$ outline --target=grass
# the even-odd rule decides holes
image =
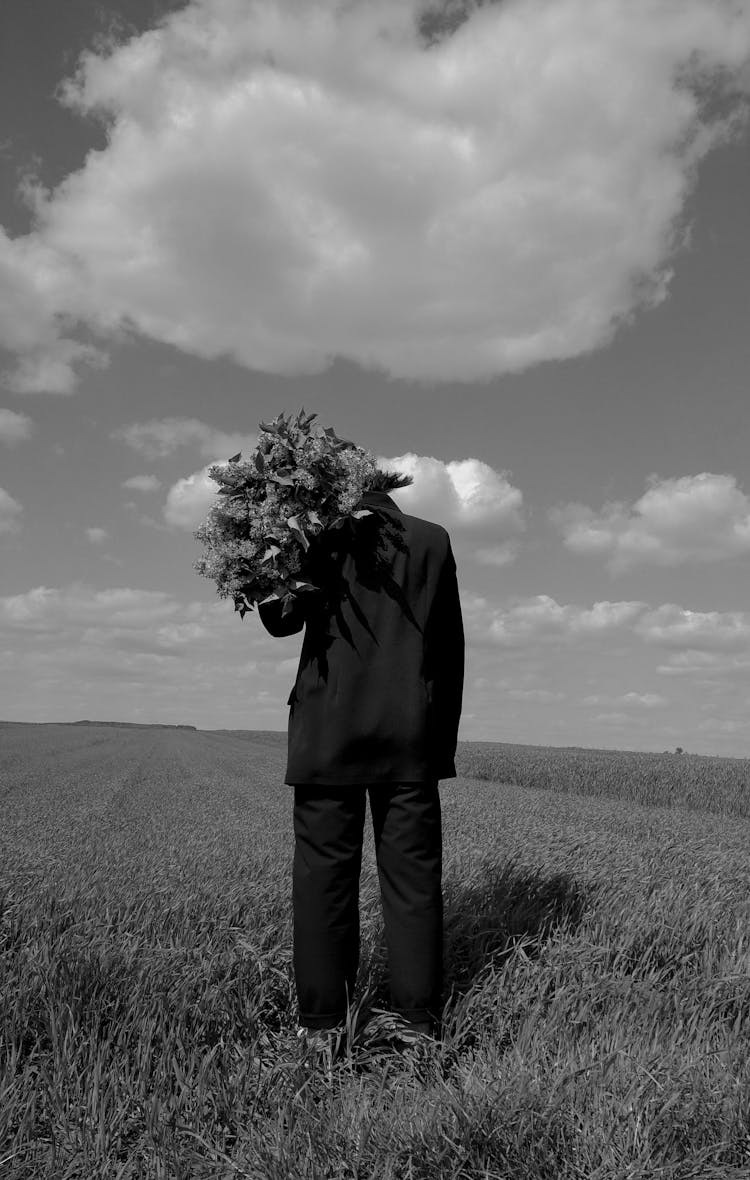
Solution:
[[[659,806],[675,806],[750,818],[750,760],[746,759],[665,752],[661,754],[601,749],[539,747],[506,743],[472,742],[460,744],[457,756],[457,771],[463,776],[538,788],[629,800],[635,803]]]
[[[0,1176],[5,1180],[248,1178],[255,1180],[431,1180],[442,1177],[528,1180],[708,1180],[750,1176],[750,822],[720,813],[707,790],[704,809],[642,805],[631,800],[465,778],[441,784],[445,833],[445,1028],[442,1042],[405,1057],[367,1036],[366,1017],[387,1006],[387,975],[371,838],[367,838],[362,877],[362,954],[349,1055],[327,1076],[300,1057],[291,969],[291,789],[283,785],[285,746],[275,736],[108,727],[6,726],[0,731],[3,826],[0,835]],[[627,795],[627,775],[619,773],[618,790]],[[460,764],[474,754],[460,746]]]

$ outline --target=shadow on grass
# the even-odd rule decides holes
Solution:
[[[444,880],[444,958],[443,1005],[453,1005],[468,993],[477,979],[488,969],[499,963],[516,945],[521,944],[527,957],[533,959],[554,934],[564,929],[575,930],[579,924],[588,899],[579,882],[567,873],[549,874],[520,867],[512,862],[501,865],[490,861],[476,871],[470,884],[451,876]],[[377,948],[370,962],[363,1006],[363,1018],[370,1008],[389,1008],[387,956],[381,927]]]
[[[446,993],[459,997],[469,991],[475,980],[516,944],[522,941],[525,954],[532,959],[552,935],[561,929],[575,929],[579,924],[587,899],[580,885],[569,873],[550,874],[523,869],[511,862],[504,865],[489,863],[479,871],[480,879],[465,885],[454,879],[444,883],[444,968]]]

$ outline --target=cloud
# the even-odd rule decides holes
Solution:
[[[675,604],[664,604],[642,616],[635,625],[635,631],[646,642],[661,646],[688,650],[693,653],[719,651],[735,652],[739,649],[750,648],[750,613],[738,611],[723,612],[715,611],[704,612],[688,610]]]
[[[494,605],[486,598],[462,591],[461,596],[466,630],[476,644],[484,645],[488,642],[511,647],[620,635],[631,635],[648,645],[673,650],[675,669],[682,664],[691,669],[713,666],[715,653],[726,654],[736,661],[743,651],[750,653],[750,612],[732,611],[699,612],[668,603],[652,608],[640,601],[600,601],[591,606],[558,603],[552,596],[540,595],[511,600],[506,604]],[[648,694],[631,693],[618,697],[617,704],[649,703]],[[603,698],[590,697],[588,703],[602,703]]]
[[[508,698],[518,701],[542,704],[557,702],[565,698],[565,694],[561,692],[544,689],[521,689],[513,688],[508,690],[506,694]]]
[[[750,553],[750,498],[739,487],[735,478],[727,474],[702,473],[694,476],[661,479],[651,475],[648,491],[631,505],[621,502],[607,502],[599,513],[583,505],[571,504],[552,510],[552,520],[562,533],[565,545],[574,552],[606,556],[612,572],[621,572],[639,564],[674,566],[691,562],[710,562]]]
[[[164,517],[168,524],[181,529],[195,530],[207,514],[217,494],[218,486],[209,476],[209,465],[187,477],[179,479],[169,490],[163,510]]]
[[[109,535],[106,529],[99,527],[89,527],[85,530],[89,541],[93,544],[98,545],[102,543],[107,539]]]
[[[24,414],[14,412],[8,409],[0,408],[0,441],[12,446],[18,442],[29,438],[34,428],[34,424],[31,418]]]
[[[735,734],[740,734],[747,736],[750,732],[750,720],[746,718],[734,719],[710,717],[698,723],[697,729],[701,732],[708,733],[717,736],[731,736]]]
[[[128,588],[114,588],[96,591],[86,585],[74,584],[63,589],[40,586],[20,594],[0,598],[0,625],[13,629],[55,631],[60,625],[94,626],[105,623],[118,628],[132,628],[153,627],[175,618],[182,609],[179,603],[165,592],[140,590]]]
[[[591,637],[600,637],[628,629],[646,607],[641,602],[596,602],[590,608],[571,604],[562,605],[550,596],[538,595],[516,601],[507,606],[493,608],[483,599],[468,595],[465,623],[475,642],[484,644],[488,642],[507,647],[520,647],[530,644],[579,640]]]
[[[120,586],[101,590],[77,583],[61,587],[38,586],[21,593],[0,598],[0,716],[41,720],[88,717],[128,720],[188,722],[238,728],[282,728],[286,717],[286,701],[298,660],[299,637],[279,641],[268,636],[254,613],[241,622],[228,602],[182,601],[168,593]],[[239,695],[231,688],[237,677],[242,677],[243,691]],[[294,664],[279,657],[295,654]]]
[[[113,430],[111,437],[121,440],[148,459],[162,458],[185,446],[194,446],[201,455],[215,462],[224,461],[239,451],[246,453],[254,449],[257,442],[257,434],[222,431],[194,418],[174,417],[133,424]]]
[[[35,231],[24,238],[11,239],[0,225],[0,346],[17,357],[16,368],[2,374],[3,385],[14,393],[72,393],[77,383],[76,365],[81,363],[100,368],[107,364],[106,354],[93,345],[63,337],[65,321],[87,319],[86,300],[79,266],[70,252],[46,241],[44,232]]]
[[[661,675],[672,677],[688,677],[697,684],[705,684],[718,676],[722,680],[735,674],[745,678],[750,668],[750,653],[740,654],[733,654],[726,652],[712,652],[688,649],[668,655],[666,663],[657,666],[656,671]]]
[[[460,6],[461,21],[442,20],[420,0],[315,0],[193,0],[151,29],[108,52],[88,53],[64,93],[69,106],[107,121],[108,143],[50,192],[26,185],[36,223],[25,238],[0,237],[0,343],[20,357],[12,388],[66,392],[74,386],[78,363],[101,363],[101,349],[74,337],[80,324],[101,338],[131,330],[201,357],[229,356],[250,368],[285,374],[321,371],[338,355],[399,377],[434,380],[477,379],[592,350],[608,341],[618,323],[667,297],[671,258],[686,236],[680,224],[700,159],[739,126],[750,41],[750,9],[731,0],[541,0]]]
[[[522,532],[525,526],[523,515],[523,497],[521,491],[511,484],[508,472],[496,470],[480,460],[471,458],[446,462],[433,457],[408,453],[394,458],[378,457],[378,463],[384,470],[397,471],[412,475],[415,483],[407,487],[393,490],[392,496],[404,512],[436,521],[449,529],[490,531],[495,535],[507,537]],[[490,564],[504,564],[513,559],[512,550],[496,548],[492,552],[496,558]]]
[[[20,530],[20,516],[22,512],[22,505],[11,496],[10,494],[0,487],[0,535],[16,533]]]
[[[581,702],[587,706],[598,706],[607,705],[640,709],[647,709],[660,708],[668,704],[667,699],[658,693],[638,693],[633,690],[625,693],[612,696],[597,694],[587,695]]]
[[[518,552],[518,545],[513,542],[506,542],[500,545],[484,547],[475,550],[473,554],[474,558],[479,564],[500,567],[510,564],[516,559]]]
[[[122,487],[137,490],[142,492],[157,491],[161,486],[161,481],[154,475],[136,475],[122,482]]]
[[[476,458],[446,462],[432,457],[409,453],[395,458],[378,457],[377,461],[384,470],[395,470],[413,475],[415,483],[406,488],[394,490],[391,496],[404,512],[437,522],[448,528],[473,534],[480,530],[495,537],[508,539],[490,549],[479,550],[487,564],[506,564],[515,558],[514,534],[523,530],[522,493],[510,483],[506,472],[498,472]],[[168,523],[179,528],[194,529],[206,515],[216,495],[217,485],[209,478],[207,466],[179,480],[169,490],[163,514]],[[488,554],[494,555],[494,561],[489,560]]]

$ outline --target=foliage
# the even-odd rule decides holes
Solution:
[[[4,725],[0,777],[6,790],[0,837],[0,1174],[4,1180],[443,1180],[652,1180],[722,1180],[750,1175],[750,973],[747,880],[750,869],[750,828],[746,820],[548,790],[464,780],[443,782],[446,1016],[442,1041],[402,1057],[368,1035],[368,1017],[387,1004],[387,977],[372,836],[368,831],[362,871],[362,950],[349,1053],[329,1074],[312,1070],[296,1039],[289,894],[292,848],[291,791],[282,785],[285,750],[279,736],[102,727]]]
[[[305,560],[314,539],[370,514],[369,510],[355,508],[364,492],[380,474],[373,454],[338,436],[330,426],[321,432],[310,429],[316,414],[305,415],[304,407],[294,421],[282,413],[269,424],[261,422],[257,447],[249,459],[243,461],[241,453],[208,469],[210,477],[219,485],[217,496],[204,522],[194,534],[206,552],[193,566],[198,573],[215,581],[220,598],[232,597],[241,617],[259,601],[272,594],[281,597],[284,615],[291,609],[294,594],[314,591],[317,587],[308,579]]]

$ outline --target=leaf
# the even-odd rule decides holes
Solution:
[[[244,614],[253,609],[252,605],[244,594],[234,596],[234,611],[240,613],[240,617],[244,619]]]
[[[261,559],[261,562],[264,563],[270,560],[278,555],[282,551],[279,547],[275,545],[268,547],[265,553]]]
[[[309,542],[297,516],[293,515],[288,518],[287,522],[289,529],[299,537],[299,538],[306,552],[309,547]]]
[[[372,511],[364,509],[356,511],[351,514],[354,519],[359,519],[367,516],[372,515]]]
[[[289,591],[282,600],[282,617],[286,616],[292,611],[294,604],[294,595]]]
[[[240,460],[241,456],[241,452],[238,452],[237,454],[232,457],[228,460],[228,463],[236,463]]]
[[[323,523],[317,513],[314,509],[309,509],[307,513],[308,523],[316,525],[323,527]]]
[[[254,464],[258,473],[265,474],[265,461],[262,453],[259,450],[254,457]]]

